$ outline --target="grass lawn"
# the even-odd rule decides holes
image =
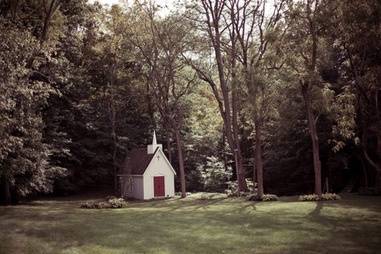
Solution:
[[[140,202],[131,203],[128,208],[111,210],[88,210],[79,208],[80,200],[71,201],[66,199],[43,200],[12,207],[0,207],[0,253],[137,253],[293,253],[381,253],[381,197],[369,197],[345,194],[343,200],[326,202],[297,202],[295,198],[283,198],[277,202],[255,203],[237,199],[228,199],[217,195],[208,200],[201,200],[197,194],[182,200],[176,199],[162,201]]]

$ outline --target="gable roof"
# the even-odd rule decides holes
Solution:
[[[165,161],[171,170],[174,174],[175,175],[177,175],[176,171],[173,168],[171,164],[167,158],[165,154],[162,149],[158,148],[157,148],[153,154],[153,156],[152,157],[155,155],[160,152],[162,155]],[[150,163],[147,165],[147,169],[149,167]],[[152,158],[151,159],[152,162]]]
[[[145,171],[155,154],[158,149],[157,147],[156,151],[152,154],[147,154],[147,149],[145,148],[141,148],[139,149],[134,149],[130,152],[124,168],[123,173],[127,174],[138,175],[143,175]]]
[[[134,149],[130,152],[128,157],[126,160],[125,165],[123,169],[123,174],[134,175],[143,175],[155,155],[159,152],[161,153],[166,163],[167,163],[174,175],[177,175],[171,164],[162,150],[158,147],[153,154],[147,154],[147,149],[145,148]]]

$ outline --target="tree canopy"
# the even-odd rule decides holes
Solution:
[[[0,195],[2,203],[16,202],[20,199],[45,193],[64,195],[92,188],[111,188],[118,192],[118,175],[131,149],[149,144],[151,135],[155,129],[167,155],[178,172],[177,187],[184,197],[187,191],[222,191],[237,180],[237,192],[248,191],[247,180],[253,181],[259,197],[265,193],[286,194],[336,192],[345,189],[380,192],[381,187],[381,3],[376,0],[365,1],[313,0],[294,1],[290,0],[224,0],[180,1],[172,11],[163,14],[155,1],[135,1],[129,4],[106,6],[81,0],[0,0]]]

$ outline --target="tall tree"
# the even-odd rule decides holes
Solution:
[[[333,41],[333,46],[339,53],[339,64],[343,81],[350,86],[355,93],[357,98],[356,109],[358,135],[361,143],[359,152],[366,164],[370,166],[370,172],[374,172],[375,178],[374,185],[381,189],[381,111],[380,100],[381,96],[380,87],[380,69],[381,64],[379,60],[381,55],[379,44],[380,38],[380,29],[381,19],[379,14],[381,10],[381,5],[379,1],[371,0],[373,1],[333,1],[328,3],[326,10],[332,17],[329,21],[329,27],[327,36]],[[367,167],[363,168],[367,173]]]
[[[229,39],[228,28],[232,28],[231,23],[227,22],[231,14],[227,7],[228,1],[206,1],[202,0],[200,4],[196,4],[194,7],[196,17],[192,17],[195,21],[202,17],[202,22],[197,22],[196,26],[199,28],[201,33],[205,33],[213,52],[213,61],[215,61],[218,75],[217,81],[213,76],[213,73],[200,63],[197,64],[188,57],[188,62],[195,70],[200,78],[209,84],[218,103],[221,116],[224,123],[224,135],[226,136],[231,152],[234,156],[236,173],[239,191],[246,191],[247,189],[243,164],[243,159],[240,144],[238,116],[239,106],[238,102],[239,98],[238,91],[239,91],[237,79],[238,70],[236,64],[236,56],[230,57],[227,56],[236,54],[236,37],[231,34],[234,37]],[[226,45],[231,45],[227,49]],[[206,51],[211,51],[207,47]],[[235,31],[232,29],[229,31]]]
[[[49,82],[37,79],[41,75],[38,71],[42,65],[47,64],[47,60],[35,57],[35,52],[42,52],[49,56],[54,49],[50,48],[41,49],[37,39],[31,33],[0,17],[0,30],[8,32],[0,34],[1,45],[0,56],[2,60],[1,68],[0,87],[0,144],[0,175],[3,188],[2,192],[6,204],[10,202],[37,192],[47,192],[52,191],[53,182],[55,178],[64,174],[66,169],[49,164],[50,149],[49,144],[45,143],[42,136],[44,125],[42,117],[42,109],[47,103],[47,99],[56,92]],[[33,62],[33,67],[28,63]]]
[[[291,52],[296,56],[293,61],[289,62],[291,67],[295,70],[300,88],[304,101],[309,131],[312,145],[313,161],[315,183],[314,192],[318,195],[322,195],[321,166],[319,140],[317,126],[318,116],[314,113],[313,102],[313,91],[321,89],[321,80],[318,71],[319,49],[321,42],[321,35],[322,23],[318,21],[321,16],[322,5],[322,1],[318,0],[307,0],[288,4],[290,16],[294,19],[288,21],[292,24],[290,35],[290,40],[292,41]]]
[[[186,97],[191,91],[191,87],[195,84],[195,79],[192,72],[182,60],[182,56],[187,49],[186,40],[188,32],[186,24],[182,23],[180,16],[173,14],[164,18],[160,17],[157,12],[158,8],[154,3],[150,2],[146,4],[139,4],[136,6],[141,16],[137,18],[138,23],[136,27],[140,29],[135,34],[131,41],[140,51],[140,56],[144,59],[142,65],[147,69],[146,74],[146,81],[149,85],[150,91],[155,105],[160,115],[164,128],[169,129],[172,133],[176,142],[178,163],[179,163],[180,179],[182,197],[186,197],[186,189],[183,144],[181,131],[184,125],[184,119],[187,112]],[[171,137],[167,133],[167,139]],[[140,36],[138,33],[144,33]],[[170,153],[170,147],[168,149]]]
[[[227,6],[230,13],[230,22],[233,27],[228,27],[231,43],[231,58],[235,58],[242,65],[243,79],[248,91],[249,99],[253,108],[253,120],[255,128],[255,153],[254,157],[255,165],[253,173],[253,178],[258,182],[258,195],[262,197],[264,192],[263,183],[263,170],[262,131],[267,111],[268,111],[270,102],[268,98],[267,86],[266,82],[270,82],[269,74],[276,69],[280,68],[282,64],[282,58],[279,54],[277,61],[267,56],[270,50],[272,52],[272,56],[277,53],[278,48],[284,35],[285,31],[284,25],[279,22],[281,18],[281,11],[284,6],[285,0],[273,1],[273,10],[271,14],[267,14],[266,11],[269,5],[266,1],[257,1],[247,0],[243,1],[229,0]]]

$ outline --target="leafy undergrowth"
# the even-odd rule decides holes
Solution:
[[[189,200],[193,199],[194,200],[205,200],[203,201],[218,199],[223,199],[227,198],[227,195],[223,193],[214,193],[204,192],[200,192],[198,193],[192,193],[187,196]]]
[[[299,201],[327,201],[340,200],[341,198],[338,194],[332,193],[325,193],[320,196],[319,196],[315,194],[303,195],[299,196]]]
[[[106,197],[106,199],[102,201],[89,201],[81,203],[80,206],[81,208],[92,209],[98,209],[117,208],[123,208],[127,207],[127,202],[122,198],[117,198],[113,196],[109,196],[111,197]]]
[[[262,196],[256,195],[258,194],[252,194],[254,195],[249,195],[247,198],[247,200],[252,201],[278,201],[279,199],[280,198],[276,195],[272,194],[265,194]]]
[[[278,202],[252,202],[242,198],[227,198],[226,195],[202,193],[203,194],[193,194],[183,199],[177,198],[144,202],[128,202],[128,209],[80,209],[79,204],[87,200],[73,199],[74,201],[58,199],[54,200],[41,200],[18,206],[0,207],[0,253],[55,253],[59,254],[78,253],[105,254],[140,253],[182,253],[186,254],[197,253],[243,253],[270,254],[305,253],[309,254],[326,253],[378,253],[381,240],[381,197],[349,195],[345,195],[342,200],[327,202],[299,202],[296,197],[281,197]]]
[[[263,202],[270,201],[278,201],[279,199],[279,197],[277,195],[273,194],[265,194],[261,196],[260,197],[257,193],[249,192],[228,192],[227,195],[228,197],[233,198],[241,198],[243,197],[247,199],[245,200],[252,201],[265,201]]]

